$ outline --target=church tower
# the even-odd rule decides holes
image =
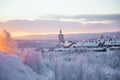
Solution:
[[[58,37],[58,45],[61,46],[63,45],[64,41],[64,35],[62,34],[62,30],[60,29]]]

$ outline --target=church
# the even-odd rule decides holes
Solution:
[[[64,35],[62,34],[62,30],[60,29],[58,37],[58,47],[62,47],[65,41],[64,39]]]

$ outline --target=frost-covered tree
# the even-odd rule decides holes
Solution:
[[[17,45],[16,45],[14,40],[12,38],[9,32],[5,31],[2,31],[4,32],[0,34],[0,51],[4,52],[8,54],[16,54],[17,52]]]
[[[33,71],[40,75],[46,76],[50,79],[48,80],[54,80],[50,78],[54,78],[52,76],[52,73],[49,68],[48,69],[45,63],[46,63],[45,59],[43,59],[42,54],[41,52],[35,52],[28,49],[28,51],[26,51],[22,57],[23,63],[30,67]]]

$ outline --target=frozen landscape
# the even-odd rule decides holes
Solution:
[[[120,0],[0,0],[0,80],[120,80]]]
[[[55,43],[56,45],[56,42],[52,42],[52,43],[47,45],[50,47],[45,47],[45,43],[40,45],[42,46],[44,45],[44,47],[34,48],[34,46],[30,46],[30,45],[26,47],[21,46],[17,47],[14,41],[11,37],[9,33],[10,32],[4,31],[2,35],[1,33],[0,39],[1,37],[0,44],[1,42],[0,49],[0,80],[120,80],[120,50],[118,50],[110,51],[110,50],[102,52],[90,51],[85,51],[87,50],[81,51],[81,50],[76,52],[76,51],[67,50],[72,48],[69,48],[65,51],[60,51],[63,50],[61,46],[55,47]],[[51,51],[50,51],[53,44],[54,47],[51,49],[54,49],[53,51]],[[58,51],[54,51],[55,49],[60,49]],[[59,35],[59,37],[62,41],[62,39]],[[69,45],[67,42],[65,45]],[[19,44],[23,42],[20,41]],[[48,43],[50,42],[46,42],[46,45]],[[62,34],[61,32],[60,35]]]

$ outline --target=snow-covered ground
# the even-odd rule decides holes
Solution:
[[[21,60],[18,56],[15,56],[7,54],[0,52],[0,80],[49,80],[45,77],[37,74],[33,71],[32,70],[31,68],[23,64]]]
[[[71,51],[71,50],[63,52],[52,52],[52,53],[48,51],[46,52],[42,51],[41,53],[41,49],[43,49],[43,47],[36,48],[27,46],[27,48],[22,48],[18,49],[15,43],[13,45],[14,41],[8,32],[4,31],[2,35],[0,35],[0,76],[0,80],[120,80],[120,51],[114,51],[100,52],[78,51],[80,52]],[[46,44],[47,46],[51,44]],[[23,44],[26,45],[28,44]]]
[[[61,54],[54,52],[56,53],[47,53],[37,52],[33,50],[30,50],[31,48],[24,51],[22,51],[22,55],[18,56],[6,54],[2,52],[0,52],[0,80],[120,80],[120,53],[119,51],[115,52],[82,52],[78,54],[79,53],[61,53]]]

